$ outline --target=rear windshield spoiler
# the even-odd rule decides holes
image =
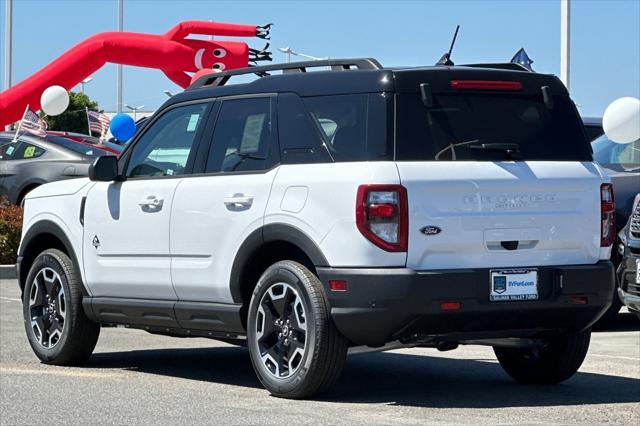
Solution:
[[[478,90],[484,92],[494,92],[529,95],[541,93],[542,87],[546,87],[545,91],[547,96],[560,95],[569,96],[566,88],[558,78],[552,75],[533,73],[527,73],[520,71],[455,67],[444,67],[437,69],[432,68],[424,69],[399,70],[394,72],[396,93],[421,93],[424,97],[424,84],[428,84],[431,93],[457,93],[464,91]]]

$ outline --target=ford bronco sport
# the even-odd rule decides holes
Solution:
[[[135,137],[120,158],[100,157],[90,169],[90,178],[45,184],[27,195],[18,267],[27,337],[36,355],[45,363],[63,365],[80,364],[92,354],[101,327],[119,325],[171,336],[199,336],[247,345],[256,374],[272,395],[305,398],[330,388],[341,373],[349,347],[421,346],[449,350],[461,344],[490,345],[507,373],[522,383],[560,383],[579,369],[589,346],[590,327],[610,305],[615,277],[609,260],[615,232],[613,192],[604,171],[593,161],[577,110],[557,77],[528,72],[513,63],[390,69],[369,58],[272,65],[206,75],[166,102]],[[229,80],[253,72],[261,78],[228,85]]]

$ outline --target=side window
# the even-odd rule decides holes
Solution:
[[[206,173],[244,171],[255,171],[267,169],[271,164],[269,157],[270,149],[272,144],[271,97],[261,97],[246,99],[235,99],[222,101],[221,107],[216,122],[206,166]]]
[[[325,144],[334,160],[338,162],[387,160],[392,158],[392,149],[388,149],[388,145],[392,143],[392,139],[387,135],[388,109],[389,103],[383,93],[377,94],[362,94],[323,96],[303,98],[304,104],[316,123],[317,128],[321,131]]]
[[[196,104],[177,107],[167,112],[151,125],[134,146],[128,163],[126,176],[130,177],[169,176],[184,174],[197,132],[202,126],[204,115],[208,105],[207,103]]]
[[[278,129],[282,164],[302,164],[331,162],[331,158],[328,153],[321,133],[323,130],[318,128],[309,114],[301,100],[296,94],[289,93],[278,95]],[[324,132],[331,132],[331,127]]]
[[[36,158],[42,156],[46,151],[42,148],[38,146],[24,142],[18,142],[14,143],[10,143],[0,146],[0,158],[4,160],[20,160]]]

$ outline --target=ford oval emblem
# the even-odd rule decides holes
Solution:
[[[435,226],[426,226],[422,228],[421,227],[420,232],[428,236],[432,235],[436,235],[440,233],[441,231],[441,229],[439,227]]]

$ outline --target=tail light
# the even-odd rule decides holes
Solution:
[[[390,252],[402,252],[407,251],[407,232],[408,228],[407,197],[406,189],[400,185],[362,185],[358,187],[356,206],[356,224],[362,235],[378,247]]]
[[[615,240],[616,233],[615,216],[615,205],[613,188],[611,184],[602,184],[600,188],[601,204],[601,247],[608,247],[612,246]]]

